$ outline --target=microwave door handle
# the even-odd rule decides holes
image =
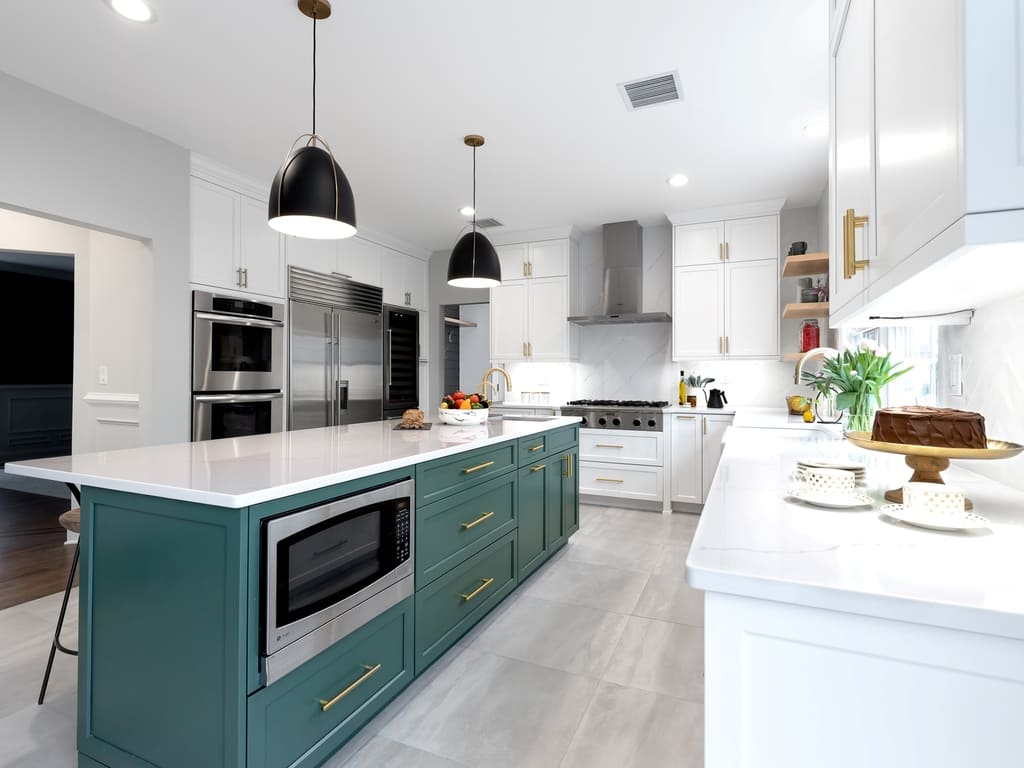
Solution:
[[[265,320],[257,318],[246,317],[204,312],[194,312],[194,317],[198,319],[227,324],[245,326],[268,328],[284,328],[284,322],[277,320]]]
[[[195,395],[195,401],[202,403],[234,403],[261,402],[276,399],[281,399],[283,396],[281,392],[274,392],[272,393],[250,394],[230,394],[208,395]]]

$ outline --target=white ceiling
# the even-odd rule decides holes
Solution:
[[[638,218],[644,224],[664,223],[664,212],[781,197],[792,207],[816,204],[825,186],[827,140],[806,137],[802,125],[827,115],[827,4],[822,0],[617,0],[526,0],[470,3],[444,0],[334,0],[334,15],[318,27],[318,129],[330,142],[353,187],[360,224],[436,251],[451,246],[464,221],[456,210],[471,199],[471,153],[461,142],[465,132],[483,133],[488,143],[478,151],[478,215],[499,218],[510,230],[572,224],[588,229],[604,222]],[[0,5],[0,70],[133,124],[269,183],[295,137],[310,129],[311,22],[297,12],[293,0],[155,0],[157,23],[137,25],[117,17],[102,0],[4,0]],[[615,84],[678,69],[685,101],[627,113]],[[675,190],[664,183],[676,171],[690,176],[689,186]]]

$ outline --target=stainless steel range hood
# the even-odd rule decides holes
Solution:
[[[580,325],[635,324],[644,323],[671,323],[671,316],[665,312],[642,312],[642,230],[637,220],[603,225],[604,278],[603,283],[603,313],[598,315],[569,316],[568,321]]]

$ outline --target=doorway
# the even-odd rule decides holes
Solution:
[[[447,305],[443,307],[442,347],[443,355],[443,382],[444,394],[450,394],[460,389],[474,391],[481,376],[490,365],[490,354],[489,303],[474,303],[458,305]]]

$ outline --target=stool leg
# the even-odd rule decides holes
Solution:
[[[60,641],[60,636],[73,583],[79,559],[80,549],[80,543],[76,543],[76,547],[65,590],[57,624],[46,668],[38,699],[38,705],[42,705],[51,672],[56,651],[60,650],[65,653],[77,656],[77,651],[69,649],[62,645]]]

